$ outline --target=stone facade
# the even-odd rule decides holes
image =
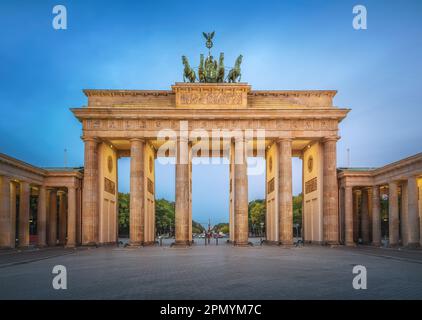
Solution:
[[[72,247],[81,243],[82,229],[82,213],[81,209],[82,195],[82,181],[83,177],[82,168],[65,168],[56,169],[52,168],[46,169],[38,168],[3,154],[0,154],[0,248],[27,247],[32,244],[42,247],[49,245],[54,246],[59,244]],[[34,199],[37,208],[31,208],[30,199]],[[31,215],[32,209],[36,209],[36,219]]]
[[[84,182],[84,213],[87,217],[87,231],[93,235],[84,240],[83,244],[102,243],[101,239],[93,233],[93,228],[98,229],[91,221],[100,220],[105,212],[97,205],[103,201],[98,193],[98,181],[103,181],[97,170],[99,160],[98,147],[100,143],[110,146],[117,157],[131,157],[131,244],[144,245],[152,242],[145,239],[147,224],[153,225],[154,209],[146,209],[144,186],[148,184],[154,189],[154,181],[148,181],[143,168],[146,160],[143,155],[148,145],[155,157],[159,156],[160,147],[169,143],[162,137],[163,131],[171,131],[175,139],[165,156],[176,156],[176,240],[175,245],[188,245],[192,242],[191,193],[191,157],[206,156],[198,154],[199,144],[210,145],[208,156],[223,156],[230,160],[230,240],[237,245],[248,245],[248,183],[246,157],[258,154],[259,132],[265,131],[262,156],[266,157],[272,150],[271,170],[266,169],[273,179],[267,183],[269,204],[266,227],[271,233],[267,242],[289,245],[293,244],[292,223],[292,177],[291,158],[295,156],[302,157],[311,146],[319,146],[319,151],[314,157],[320,168],[315,174],[319,186],[317,200],[319,204],[310,215],[305,211],[305,216],[314,221],[307,240],[311,242],[338,244],[338,209],[336,167],[336,142],[338,138],[338,124],[350,110],[333,106],[333,101],[336,91],[254,91],[247,83],[225,84],[177,83],[169,91],[117,90],[84,90],[88,100],[88,106],[71,110],[83,125],[83,138],[86,144],[85,153],[86,178]],[[216,131],[227,133],[221,141],[216,144],[210,139]],[[192,132],[204,133],[208,138],[198,141]],[[215,149],[221,145],[223,150]]]
[[[130,246],[137,246],[155,244],[155,172],[154,159],[158,157],[173,157],[175,161],[176,218],[175,225],[175,245],[189,246],[192,242],[192,162],[194,157],[224,157],[230,162],[230,204],[229,208],[230,240],[234,245],[245,246],[249,244],[247,156],[259,156],[266,158],[266,243],[288,246],[293,244],[292,177],[292,157],[300,157],[303,161],[303,233],[305,242],[335,245],[339,244],[354,245],[359,242],[381,245],[381,212],[380,197],[388,192],[390,245],[405,245],[414,246],[420,243],[421,206],[418,195],[421,191],[422,155],[417,155],[379,169],[368,170],[336,169],[336,144],[339,138],[338,125],[350,110],[334,106],[332,101],[337,91],[254,91],[247,83],[225,84],[176,83],[171,90],[152,91],[142,90],[84,90],[88,100],[87,107],[70,109],[82,123],[85,148],[84,169],[52,170],[37,168],[4,155],[0,155],[0,247],[13,247],[17,241],[19,247],[31,244],[29,196],[37,196],[37,245],[97,245],[117,242],[117,187],[118,183],[117,160],[121,157],[130,157]],[[217,141],[212,140],[216,132],[222,134]]]
[[[346,235],[340,239],[347,245],[354,245],[358,242],[380,246],[382,239],[388,239],[388,245],[393,246],[402,245],[412,247],[422,245],[422,204],[421,200],[422,180],[422,153],[413,156],[379,168],[342,168],[338,169],[339,193],[345,195],[344,200],[340,202],[339,207],[340,217],[344,217],[344,223],[340,226]],[[389,224],[384,226],[382,235],[382,223],[385,219]],[[384,200],[384,212],[381,211],[381,204]],[[353,206],[353,201],[358,203]],[[382,213],[384,218],[380,217]]]

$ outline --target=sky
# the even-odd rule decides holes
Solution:
[[[142,1],[40,1],[1,0],[0,8],[0,151],[32,164],[44,167],[65,165],[64,149],[67,149],[67,166],[83,166],[83,144],[80,139],[81,125],[68,109],[87,104],[82,88],[113,89],[169,89],[174,82],[182,80],[181,55],[188,55],[192,65],[198,64],[199,53],[206,53],[202,32],[216,31],[213,52],[224,52],[227,65],[242,53],[242,79],[257,90],[286,89],[336,89],[338,93],[334,100],[335,105],[353,109],[339,127],[341,138],[337,146],[337,166],[372,167],[381,166],[422,151],[422,1],[330,1],[326,0],[292,1]],[[198,221],[228,221],[228,166],[198,165],[193,168],[193,218]],[[174,199],[174,167],[156,164],[157,198]],[[66,6],[68,27],[65,31],[52,29],[53,7],[58,4]],[[354,30],[353,25],[353,7],[357,4],[365,5],[367,12],[367,30]],[[264,175],[249,178],[249,200],[264,197]],[[119,164],[119,190],[125,192],[129,190],[129,159],[120,159]],[[296,195],[301,189],[301,161],[293,159],[293,190]],[[346,153],[350,148],[350,164]]]

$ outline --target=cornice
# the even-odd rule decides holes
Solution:
[[[342,168],[338,168],[339,174],[338,174],[339,178],[348,177],[376,177],[387,173],[396,170],[403,168],[407,166],[410,166],[416,163],[421,162],[422,164],[422,152],[417,154],[409,157],[386,165],[378,168],[366,169],[359,170],[359,168],[352,169]]]
[[[332,98],[337,94],[337,90],[254,90],[249,93],[249,96],[272,96],[278,97],[280,96],[285,97],[289,97],[296,96],[294,97],[305,96],[309,96],[307,97],[314,96],[328,96]]]
[[[0,153],[0,162],[1,162],[12,167],[13,167],[32,173],[45,177],[47,175],[47,171],[41,168],[32,165],[25,162],[9,156],[4,154]]]
[[[177,83],[172,86],[172,90],[130,90],[108,89],[84,89],[83,92],[87,97],[96,96],[165,96],[174,95],[174,88],[178,87],[182,88],[186,87],[186,88],[190,87],[194,88],[200,86],[213,88],[211,87],[232,88],[243,87],[247,84],[240,83],[232,84],[213,84],[209,83],[205,84],[193,84]],[[248,96],[268,96],[281,97],[318,96],[328,96],[332,98],[337,94],[337,90],[252,90],[248,92]]]
[[[263,120],[286,119],[298,119],[309,120],[316,119],[335,120],[342,121],[351,109],[343,108],[315,108],[311,109],[307,108],[299,109],[268,109],[254,108],[232,109],[200,109],[178,108],[163,108],[159,109],[153,108],[106,108],[96,107],[94,108],[72,108],[71,110],[79,120],[90,119],[143,119],[147,120],[152,119],[180,119],[193,120],[197,119],[204,120],[219,120],[223,119],[234,120]]]
[[[170,90],[123,90],[103,89],[85,89],[83,90],[84,94],[88,97],[95,96],[163,96],[174,95],[174,93]]]

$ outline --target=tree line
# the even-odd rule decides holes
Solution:
[[[175,225],[175,203],[164,199],[157,199],[155,202],[155,228],[158,235],[168,234],[169,235],[174,235]],[[265,223],[266,209],[265,200],[261,199],[249,201],[248,212],[249,227],[252,234],[257,236],[265,234]],[[119,225],[119,236],[129,236],[129,223],[130,197],[129,193],[118,193]],[[293,197],[293,223],[298,225],[300,230],[302,223],[302,193]],[[229,223],[219,223],[213,226],[212,231],[216,232],[229,233]],[[192,232],[199,234],[206,231],[204,227],[199,222],[192,220]]]

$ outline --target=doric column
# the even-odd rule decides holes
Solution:
[[[235,205],[235,245],[242,246],[248,245],[249,241],[248,240],[249,235],[248,226],[248,184],[247,169],[246,146],[246,142],[244,137],[236,137],[234,142],[235,158],[234,171],[235,181],[234,185],[235,191],[234,189],[235,197],[234,195]]]
[[[98,167],[98,141],[94,138],[84,138],[85,146],[85,161],[84,172],[82,206],[82,245],[94,245],[98,243],[99,235],[98,223],[99,219],[99,207],[98,190],[99,186]]]
[[[373,186],[372,193],[372,244],[375,246],[380,246],[381,242],[381,227],[380,206],[380,190],[379,186]]]
[[[50,193],[49,206],[49,211],[48,236],[48,245],[51,246],[55,246],[57,243],[57,190],[52,190],[48,193]]]
[[[10,241],[12,249],[13,248],[15,248],[16,244],[16,229],[17,209],[17,190],[16,183],[11,181],[10,186],[10,209],[11,229],[11,233],[10,237],[11,237]]]
[[[278,190],[279,194],[278,196],[279,200],[279,241],[281,245],[293,245],[293,219],[292,196],[292,160],[291,162],[292,150],[291,139],[282,139],[278,141],[279,163],[279,186]]]
[[[361,207],[361,220],[362,240],[364,244],[368,244],[370,240],[369,235],[370,235],[369,230],[369,209],[368,196],[368,192],[367,188],[363,188],[362,190]]]
[[[389,185],[389,246],[397,246],[399,243],[399,214],[398,201],[397,182],[390,182]]]
[[[355,245],[354,238],[354,231],[353,210],[353,190],[351,186],[346,186],[345,189],[345,240],[345,244],[348,246],[353,246]]]
[[[188,139],[185,137],[178,137],[177,142],[175,173],[176,182],[175,199],[175,245],[190,245],[189,238],[189,196],[190,192],[189,187],[190,182],[189,165],[189,148]]]
[[[67,222],[66,201],[66,196],[64,192],[60,192],[59,195],[59,244],[61,245],[65,245],[66,241],[66,232]]]
[[[10,195],[11,187],[10,178],[4,176],[0,178],[0,248],[3,247],[7,248],[12,246],[11,239],[12,230],[11,207],[11,193]]]
[[[38,242],[38,246],[42,247],[46,246],[47,232],[47,206],[46,193],[46,189],[44,186],[40,186],[39,189],[38,197],[37,216],[37,228]]]
[[[73,187],[68,187],[67,206],[67,240],[66,246],[69,247],[74,247],[76,244],[76,191],[75,187],[71,186]]]
[[[29,229],[30,207],[30,185],[28,182],[22,181],[20,184],[19,208],[19,246],[24,247],[29,246]]]
[[[76,231],[76,244],[79,245],[82,243],[82,187],[79,187],[77,190],[77,212]],[[118,205],[118,204],[119,203],[115,204]],[[118,228],[117,231],[118,233]]]
[[[144,240],[144,223],[145,211],[144,204],[145,206],[144,195],[144,151],[145,143],[143,139],[131,139],[130,180],[130,244],[133,246],[138,246],[143,244]]]
[[[354,190],[353,193],[353,232],[354,242],[356,243],[359,239],[359,207],[360,191],[358,190]]]
[[[338,139],[337,137],[324,138],[323,165],[323,213],[324,241],[328,244],[339,244],[339,227],[338,223],[339,219],[338,214],[338,194],[337,179],[336,156],[336,143]]]
[[[409,242],[409,228],[408,221],[409,223],[408,216],[408,195],[407,186],[408,188],[407,182],[401,182],[400,186],[401,192],[400,200],[399,219],[400,233],[401,237],[401,242],[402,246],[407,246]]]
[[[407,181],[407,198],[408,196],[407,203],[408,207],[407,210],[408,216],[407,214],[408,221],[407,226],[408,242],[408,246],[419,246],[419,236],[420,238],[419,229],[419,217],[418,196],[418,192],[417,177],[410,177]]]

